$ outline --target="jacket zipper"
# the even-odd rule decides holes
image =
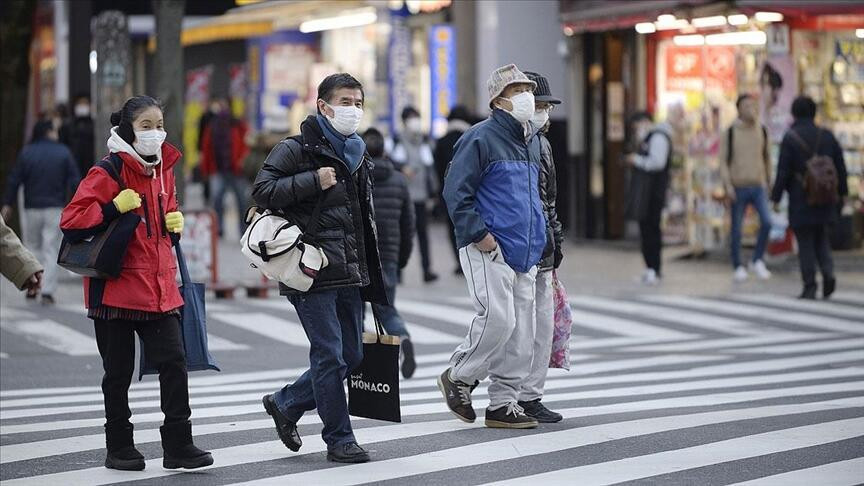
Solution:
[[[151,238],[151,228],[150,219],[149,208],[146,195],[142,195],[141,198],[142,202],[142,206],[146,225],[147,235],[148,239]]]
[[[158,200],[158,204],[160,217],[161,227],[161,233],[163,238],[168,236],[167,233],[167,224],[165,223],[164,212],[162,201],[162,194],[160,193],[157,198]]]

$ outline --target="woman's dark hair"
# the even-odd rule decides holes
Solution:
[[[798,96],[793,102],[791,106],[791,113],[795,119],[811,119],[815,118],[816,112],[816,105],[812,98],[805,96]]]
[[[366,145],[366,149],[370,157],[374,159],[382,157],[384,153],[384,138],[380,131],[374,128],[369,128],[361,135]]]
[[[766,82],[771,88],[776,90],[782,88],[783,84],[782,76],[771,64],[766,62],[763,67],[761,74],[761,81]]]
[[[740,109],[740,106],[742,102],[748,99],[752,99],[754,97],[750,94],[744,93],[746,94],[743,94],[739,95],[736,101],[736,109]]]
[[[412,117],[420,117],[420,114],[418,110],[412,106],[408,106],[404,107],[401,113],[401,118],[403,122]]]
[[[132,123],[142,112],[151,107],[156,107],[162,109],[160,103],[155,99],[149,96],[143,95],[138,95],[130,98],[126,101],[120,111],[112,113],[110,119],[111,125],[118,127],[117,131],[119,136],[130,145],[133,143],[135,138]]]
[[[31,143],[36,142],[45,138],[49,132],[54,129],[53,124],[51,120],[45,120],[43,119],[36,122],[32,128],[31,137]]]
[[[638,122],[647,120],[648,121],[653,121],[651,115],[646,111],[639,111],[633,114],[632,114],[629,120],[631,124]]]
[[[447,118],[448,121],[457,120],[461,120],[468,123],[472,123],[473,117],[467,107],[463,105],[454,105],[451,109],[449,114]]]
[[[359,89],[365,101],[365,94],[361,83],[351,75],[347,73],[337,73],[328,76],[323,80],[321,82],[318,87],[318,98],[323,100],[328,103],[329,103],[335,91],[342,88]]]

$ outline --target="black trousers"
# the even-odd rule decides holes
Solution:
[[[800,270],[805,286],[815,286],[816,263],[818,262],[824,280],[834,280],[833,261],[830,250],[829,239],[829,230],[827,225],[807,225],[793,228],[798,244],[798,253]]]
[[[421,263],[424,274],[430,273],[431,269],[431,263],[429,243],[428,232],[428,216],[425,202],[414,202],[416,227],[421,258]]]
[[[659,277],[661,274],[661,257],[662,243],[661,220],[663,205],[663,200],[656,197],[652,197],[644,216],[639,222],[641,245],[641,250],[646,267],[655,271]]]
[[[104,373],[102,384],[107,428],[129,424],[131,413],[128,402],[128,391],[135,368],[135,332],[141,337],[145,351],[159,372],[161,408],[165,416],[165,424],[184,422],[191,417],[189,402],[187,370],[178,317],[170,316],[156,321],[94,320],[98,349],[102,358]]]

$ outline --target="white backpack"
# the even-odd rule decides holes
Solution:
[[[247,213],[246,220],[248,226],[241,239],[241,251],[251,263],[252,267],[259,269],[267,278],[277,281],[292,289],[304,292],[309,290],[320,270],[328,265],[328,260],[322,249],[302,240],[304,233],[296,224],[276,213],[256,207],[251,207]],[[308,233],[314,233],[320,211],[320,200],[309,221]]]

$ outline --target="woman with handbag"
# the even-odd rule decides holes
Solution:
[[[84,297],[89,317],[94,320],[96,338],[104,369],[102,385],[106,417],[105,427],[107,451],[105,466],[112,469],[141,470],[145,467],[144,458],[134,446],[128,392],[135,365],[135,332],[140,338],[146,355],[159,371],[161,404],[166,419],[160,429],[164,454],[162,466],[169,469],[202,467],[214,463],[211,454],[196,447],[192,442],[187,372],[179,318],[183,301],[175,280],[177,266],[172,250],[183,228],[183,216],[178,210],[172,168],[182,155],[177,149],[164,141],[163,115],[159,102],[148,96],[135,96],[126,101],[121,110],[111,115],[112,127],[107,145],[111,155],[91,168],[62,214],[61,227],[67,240],[80,240],[104,231],[112,221],[130,212],[140,217],[123,256],[121,273],[116,279],[84,278]],[[123,248],[109,248],[108,251],[124,252]]]

